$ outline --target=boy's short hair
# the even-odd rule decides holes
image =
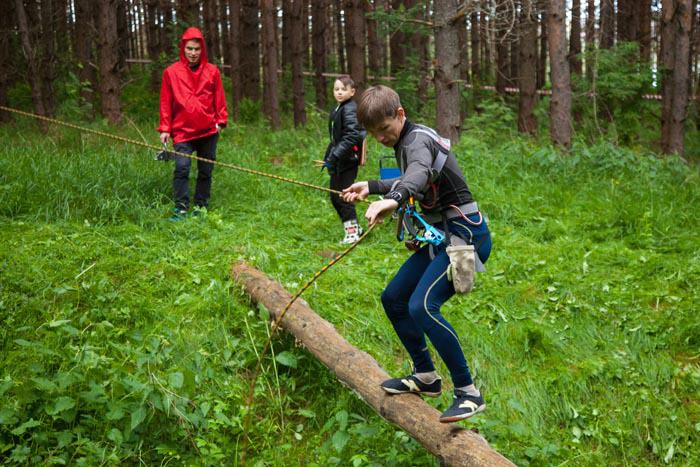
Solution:
[[[346,74],[347,75],[341,75],[335,79],[343,84],[343,86],[348,87],[352,89],[356,89],[356,86],[354,81],[350,76]]]
[[[392,89],[383,85],[376,85],[368,88],[363,92],[359,100],[358,109],[358,119],[360,123],[364,128],[371,129],[375,128],[383,122],[387,118],[395,117],[398,110],[401,106],[399,95]]]

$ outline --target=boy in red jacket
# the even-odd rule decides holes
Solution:
[[[227,125],[227,109],[221,77],[219,70],[215,65],[208,63],[204,38],[199,28],[190,27],[184,33],[180,42],[180,60],[164,70],[160,98],[160,122],[159,129],[161,142],[165,144],[172,138],[175,151],[191,154],[196,151],[198,156],[212,160],[216,160],[216,147],[220,130]],[[173,179],[173,189],[175,204],[172,220],[179,220],[186,216],[190,204],[188,183],[191,159],[184,157],[176,157]],[[201,208],[207,208],[210,195],[213,164],[197,160],[198,172],[194,202],[196,215]]]

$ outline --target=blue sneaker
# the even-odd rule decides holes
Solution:
[[[453,403],[441,416],[439,421],[443,423],[448,423],[455,422],[466,419],[476,414],[485,410],[486,405],[482,396],[474,396],[470,395],[465,392],[456,389],[453,398]]]
[[[388,393],[393,394],[411,393],[433,397],[438,397],[441,393],[441,378],[436,378],[431,384],[424,383],[413,374],[402,378],[395,378],[384,381],[381,385],[382,389]]]
[[[202,206],[195,206],[192,211],[192,216],[195,217],[205,217],[207,213],[207,208]]]
[[[187,210],[179,208],[175,208],[172,210],[172,214],[168,221],[178,222],[177,221],[185,220],[186,219],[188,214]]]

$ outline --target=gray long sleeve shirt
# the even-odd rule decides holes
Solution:
[[[474,201],[464,176],[453,153],[445,149],[438,140],[437,134],[430,128],[405,120],[399,139],[394,148],[396,160],[401,170],[401,177],[387,180],[372,180],[368,182],[369,194],[383,194],[385,198],[395,199],[400,205],[405,203],[411,195],[419,202],[424,213],[439,213],[453,205],[459,206]],[[435,159],[441,151],[446,152],[448,156],[437,181],[433,180],[432,166]],[[433,133],[436,138],[426,133]],[[435,189],[431,186],[433,181]]]

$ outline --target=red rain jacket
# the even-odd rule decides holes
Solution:
[[[157,131],[170,133],[174,144],[206,137],[217,132],[216,124],[222,127],[226,126],[228,114],[220,72],[216,66],[208,62],[204,37],[198,28],[190,27],[184,32],[180,42],[180,60],[164,70],[160,96],[160,124]],[[186,42],[193,39],[199,39],[202,48],[199,67],[194,72],[190,68],[184,50]]]

